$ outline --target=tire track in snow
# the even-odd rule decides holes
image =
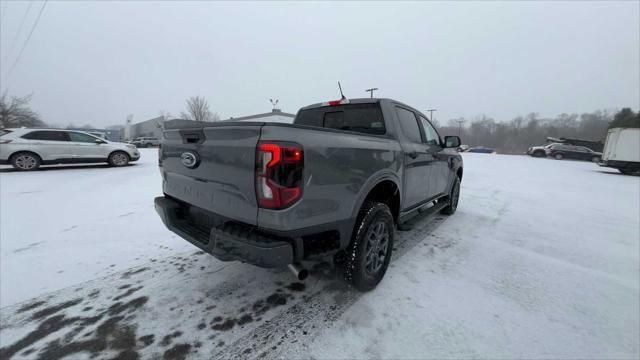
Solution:
[[[312,291],[304,296],[301,301],[285,309],[274,317],[236,341],[215,354],[212,358],[224,359],[230,358],[273,359],[290,357],[287,352],[291,347],[304,346],[339,318],[353,304],[365,294],[357,291],[349,286],[342,280],[338,271],[327,266],[317,266],[310,271],[310,278],[322,279],[310,287]],[[406,232],[396,232],[396,242],[390,267],[387,274],[392,271],[391,265],[420,243],[427,240],[428,235],[444,223],[446,217],[438,215],[433,215],[417,222],[413,230]],[[444,243],[435,243],[429,245],[439,248],[448,248],[455,244],[445,239]]]
[[[114,274],[50,293],[0,310],[2,329],[0,348],[16,357],[37,358],[43,356],[91,354],[101,357],[138,355],[143,358],[198,358],[215,354],[213,358],[256,358],[262,356],[272,358],[287,354],[287,349],[300,345],[329,326],[363,295],[347,286],[327,262],[318,264],[311,270],[313,275],[304,285],[290,282],[294,280],[286,270],[267,270],[237,263],[220,263],[203,252],[191,252],[157,260]],[[412,231],[397,233],[392,263],[421,242],[436,239],[427,235],[443,223],[444,217],[432,222],[420,221]],[[33,317],[44,308],[50,308],[54,313]],[[428,245],[443,248],[451,246],[451,242]],[[137,306],[126,307],[133,300]]]

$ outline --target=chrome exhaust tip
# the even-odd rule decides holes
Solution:
[[[288,267],[294,275],[300,282],[308,277],[308,271],[303,267],[299,264],[289,264]]]

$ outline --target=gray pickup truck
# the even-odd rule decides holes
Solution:
[[[164,196],[155,199],[156,210],[169,229],[208,253],[223,261],[238,260],[262,267],[290,267],[301,280],[307,275],[301,261],[332,257],[352,285],[363,292],[374,288],[384,276],[391,257],[395,228],[400,228],[416,215],[425,211],[452,214],[456,211],[463,172],[462,159],[455,149],[461,144],[457,136],[441,137],[425,115],[411,107],[390,99],[343,99],[303,107],[297,114],[293,124],[258,122],[230,122],[208,123],[201,128],[165,130],[159,154]]]

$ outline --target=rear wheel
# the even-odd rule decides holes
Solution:
[[[40,166],[42,162],[40,157],[34,153],[28,152],[20,152],[13,155],[10,160],[11,165],[16,169],[22,171],[30,171],[37,170]]]
[[[543,157],[545,154],[545,152],[543,151],[535,151],[533,154],[534,157]]]
[[[394,221],[389,207],[382,203],[368,201],[364,204],[359,213],[351,243],[345,254],[345,279],[360,291],[368,291],[374,288],[382,280],[389,264],[393,248],[394,226]]]
[[[595,156],[591,158],[591,161],[595,163],[599,163],[601,159],[599,156]]]
[[[120,167],[128,165],[130,159],[129,155],[122,151],[118,151],[114,152],[109,155],[108,162],[111,166]]]
[[[452,215],[456,211],[459,199],[460,185],[460,177],[456,176],[450,193],[448,197],[448,206],[442,209],[441,213],[445,215]]]
[[[554,157],[556,160],[562,160],[564,157],[564,155],[560,153],[557,154],[555,154]]]

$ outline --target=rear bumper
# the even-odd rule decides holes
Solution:
[[[207,225],[198,224],[184,216],[182,206],[179,202],[167,197],[156,197],[155,202],[155,208],[167,228],[206,252],[223,261],[238,260],[267,268],[282,267],[300,260],[302,256],[301,251],[294,251],[295,248],[302,249],[302,239],[289,239],[261,234],[250,227],[228,222],[214,223]]]

